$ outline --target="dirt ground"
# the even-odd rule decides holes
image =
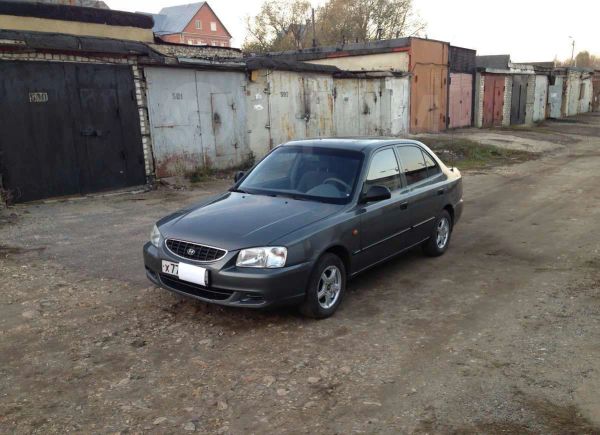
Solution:
[[[521,164],[464,173],[465,212],[445,256],[429,260],[416,249],[355,279],[338,314],[324,321],[305,320],[293,310],[262,312],[221,308],[183,299],[151,285],[144,276],[141,249],[156,219],[207,194],[227,188],[226,181],[214,181],[184,192],[165,188],[151,192],[19,206],[3,212],[0,222],[0,433],[26,433],[246,433],[600,433],[600,114],[590,114],[570,123],[547,122],[538,130],[460,131],[457,136],[493,134],[497,143],[525,149],[532,143],[543,157]]]

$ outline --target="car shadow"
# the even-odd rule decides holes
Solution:
[[[360,274],[348,282],[346,297],[339,310],[331,319],[342,316],[347,318],[362,317],[376,314],[385,308],[386,302],[381,296],[381,289],[389,287],[392,282],[394,287],[399,286],[409,288],[416,284],[417,280],[412,277],[414,267],[424,260],[422,249],[416,247]],[[285,325],[290,326],[309,324],[316,321],[301,315],[297,307],[289,306],[261,309],[254,309],[224,306],[207,303],[168,292],[170,301],[175,300],[172,304],[163,305],[163,309],[179,318],[186,318],[193,321],[205,321],[208,317],[211,323],[232,331],[248,328],[255,329],[259,328]],[[399,276],[403,277],[390,280],[390,276]]]

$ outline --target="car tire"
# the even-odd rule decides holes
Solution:
[[[449,247],[452,230],[452,219],[448,211],[443,210],[436,220],[433,230],[428,240],[423,245],[423,250],[426,256],[437,257],[443,255]]]
[[[323,319],[329,317],[335,313],[341,302],[345,293],[346,285],[346,272],[344,263],[337,255],[330,253],[325,253],[318,261],[312,272],[307,286],[305,299],[300,308],[301,313],[306,316],[317,319]]]

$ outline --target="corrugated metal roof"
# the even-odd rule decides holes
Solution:
[[[145,44],[139,42],[113,39],[82,36],[77,36],[53,33],[34,32],[22,31],[0,30],[0,40],[5,41],[11,41],[17,49],[34,50],[46,51],[46,50],[72,52],[73,53],[95,53],[112,54],[145,56],[155,59],[160,59],[159,55]]]
[[[155,23],[153,30],[155,34],[162,34],[179,33],[183,31],[206,2],[198,2],[189,4],[163,8],[157,15],[153,15]]]
[[[271,56],[302,61],[318,59],[337,55],[341,56],[346,55],[358,55],[380,53],[390,52],[394,49],[409,47],[411,39],[410,37],[402,38],[343,44],[335,46],[331,46],[308,48],[304,49],[269,53],[268,55]]]

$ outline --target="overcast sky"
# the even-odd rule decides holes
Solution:
[[[600,56],[600,0],[498,0],[494,1],[474,0],[413,0],[415,7],[428,24],[426,33],[429,38],[447,41],[454,45],[477,49],[478,54],[511,54],[512,60],[519,62],[552,60],[556,57],[563,59],[571,57],[571,35],[576,41],[575,52],[585,49]],[[258,11],[262,0],[214,0],[208,2],[234,37],[234,46],[240,46],[245,36],[245,17]],[[186,3],[186,0],[105,0],[111,8],[130,11],[158,12],[162,7]],[[321,4],[324,0],[312,0],[313,5]]]

